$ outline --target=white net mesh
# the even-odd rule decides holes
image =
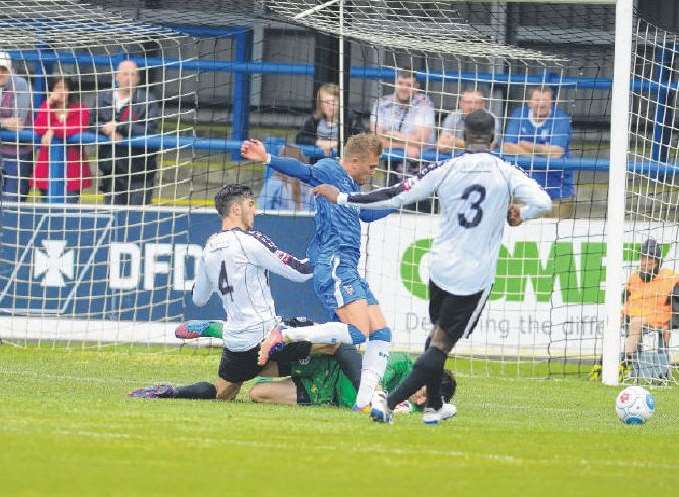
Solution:
[[[455,56],[487,58],[494,57],[543,60],[554,57],[534,50],[528,50],[494,42],[495,35],[475,28],[462,16],[454,2],[429,1],[419,2],[380,0],[360,0],[343,3],[343,16],[339,16],[339,2],[317,2],[310,0],[288,2],[288,1],[265,0],[260,3],[279,15],[311,28],[394,49],[414,50]]]
[[[195,78],[195,72],[184,70],[180,47],[187,37],[165,28],[135,22],[96,8],[70,1],[2,2],[0,69],[3,185],[0,254],[0,312],[4,339],[165,341],[164,321],[179,319],[183,312],[185,259],[187,255],[187,211],[172,207],[190,195],[180,170],[190,163],[193,140],[193,109],[183,104],[192,94],[184,87]]]
[[[254,164],[240,163],[236,152],[242,138],[263,138],[272,153],[289,154],[312,162],[336,152],[339,115],[344,117],[346,134],[372,129],[382,137],[386,149],[373,187],[384,186],[463,149],[460,127],[468,108],[485,107],[497,116],[497,150],[544,185],[557,206],[549,217],[506,230],[491,299],[471,339],[459,343],[454,355],[474,372],[503,371],[509,374],[587,374],[601,353],[606,252],[605,241],[614,7],[514,3],[360,0],[350,2],[206,0],[187,6],[171,0],[154,9],[130,0],[119,0],[99,9],[76,2],[3,2],[2,41],[17,74],[28,80],[33,119],[48,93],[46,75],[69,74],[90,113],[89,124],[72,142],[86,152],[91,186],[80,185],[79,204],[43,203],[39,185],[19,204],[4,196],[0,309],[9,325],[0,336],[82,338],[111,337],[122,340],[166,340],[165,326],[188,310],[192,318],[220,319],[219,309],[198,312],[184,306],[200,244],[193,234],[207,228],[187,225],[190,214],[176,205],[209,206],[218,186],[237,181],[261,190],[259,226],[289,251],[300,255],[313,230],[313,203],[305,187]],[[626,275],[638,267],[639,245],[652,235],[662,245],[665,269],[675,269],[677,232],[675,175],[677,151],[673,110],[676,106],[675,36],[639,19],[635,35],[631,163],[627,196]],[[430,329],[427,310],[428,252],[439,222],[437,200],[431,199],[365,228],[361,266],[395,334],[396,348],[419,351]],[[123,59],[134,60],[142,74],[144,116],[134,137],[128,132],[106,157],[107,138],[94,117],[104,108],[97,99],[112,91]],[[628,378],[663,370],[655,363],[674,361],[675,333],[643,330],[628,363]],[[273,282],[280,315],[314,314],[320,307],[311,290],[281,286]],[[19,179],[23,151],[38,126],[32,121],[18,138],[3,125],[3,148],[13,160],[5,161],[5,177]],[[57,173],[69,148],[56,138],[48,145],[50,172],[44,197],[63,201],[64,173]],[[305,122],[326,115],[324,137],[304,135]],[[321,93],[339,105],[339,85],[344,89],[340,112],[323,113]],[[138,164],[153,178],[135,182],[134,173],[115,164]],[[181,36],[158,23],[196,34],[198,40]],[[340,64],[339,35],[344,36],[344,64]],[[43,137],[34,137],[37,158]],[[194,109],[199,123],[192,141]]]
[[[679,358],[679,286],[677,248],[679,237],[679,194],[677,188],[677,132],[675,111],[677,102],[677,85],[679,81],[677,50],[678,36],[640,18],[635,21],[633,44],[633,75],[631,117],[631,140],[629,156],[625,235],[626,261],[625,268],[626,280],[624,313],[626,322],[623,331],[621,354],[626,365],[623,375],[627,381],[658,381],[675,382],[679,380],[676,369]],[[659,261],[658,272],[648,283],[643,278],[643,271],[651,271],[657,256]],[[658,242],[657,248],[648,245],[649,238]],[[645,256],[652,257],[651,261],[645,261]]]

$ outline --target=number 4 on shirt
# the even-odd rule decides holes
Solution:
[[[230,294],[233,301],[233,296],[231,295],[233,292],[233,287],[229,284],[227,270],[225,261],[222,261],[221,266],[218,282],[218,287],[221,294],[224,295]]]

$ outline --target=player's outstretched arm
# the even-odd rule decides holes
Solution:
[[[257,264],[262,267],[291,281],[298,282],[305,282],[313,277],[313,267],[308,259],[301,260],[292,255],[278,249],[276,245],[267,237],[261,233],[257,232],[251,232],[252,236],[251,246],[252,245],[251,254]]]
[[[386,209],[379,209],[381,210],[373,209],[361,209],[359,215],[361,221],[368,223],[376,221],[383,218],[396,211],[396,209],[392,208]]]
[[[266,150],[263,143],[257,140],[246,140],[241,147],[241,154],[244,159],[260,162],[271,167],[278,172],[299,179],[305,183],[313,186],[319,183],[314,180],[312,166],[290,157],[279,157],[270,155]]]
[[[358,206],[362,209],[396,209],[408,204],[429,198],[435,191],[447,167],[441,167],[446,163],[440,162],[432,165],[415,178],[410,178],[394,186],[373,190],[368,192],[344,193],[329,185],[321,185],[314,188],[313,192],[318,196],[324,197],[330,201],[342,205]],[[391,211],[387,212],[376,219],[382,217]]]

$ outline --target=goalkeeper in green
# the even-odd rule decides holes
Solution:
[[[313,355],[308,358],[292,363],[289,378],[277,381],[266,378],[259,378],[248,394],[251,400],[258,403],[294,405],[328,405],[351,408],[355,404],[356,390],[349,379],[345,376],[334,357],[327,355]],[[414,361],[407,353],[394,352],[390,354],[381,387],[388,393],[394,390],[402,380],[410,374]],[[421,410],[426,403],[426,387],[422,387],[406,401],[396,408],[398,412]],[[441,394],[444,402],[448,403],[454,395],[456,384],[453,374],[446,370],[441,381]]]

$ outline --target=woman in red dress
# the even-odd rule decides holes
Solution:
[[[90,110],[80,102],[79,95],[72,81],[65,77],[56,77],[50,81],[48,97],[39,108],[34,123],[34,130],[41,138],[41,143],[35,165],[32,185],[40,190],[44,198],[47,199],[50,176],[50,158],[49,149],[54,139],[65,140],[84,131],[88,127]],[[77,203],[82,190],[90,186],[92,181],[90,168],[82,144],[71,144],[66,146],[66,159],[65,163],[66,183],[66,203]]]

